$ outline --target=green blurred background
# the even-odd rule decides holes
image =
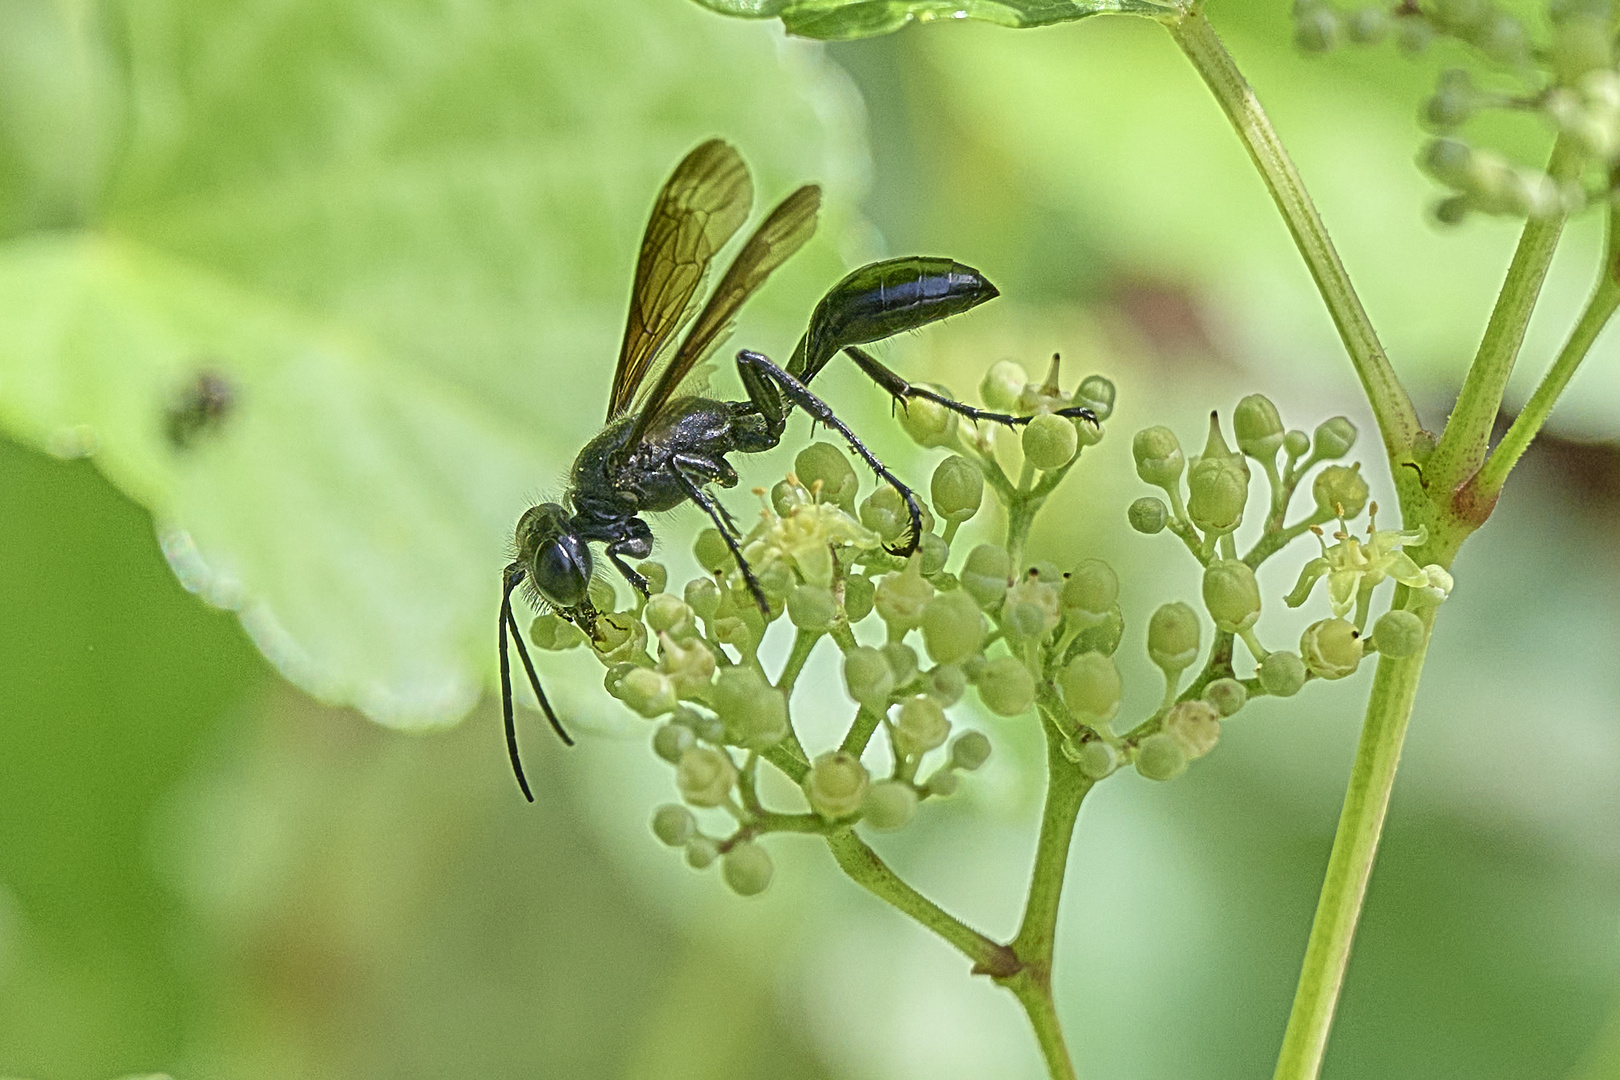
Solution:
[[[1370,427],[1328,321],[1240,148],[1167,37],[1149,22],[1103,19],[1038,32],[943,24],[825,50],[673,0],[105,4],[11,0],[0,12],[0,439],[0,1074],[48,1080],[164,1071],[180,1077],[1036,1077],[1041,1068],[1016,1007],[943,946],[847,883],[813,842],[783,838],[771,892],[744,902],[656,845],[644,824],[670,779],[585,657],[545,658],[582,743],[569,753],[526,726],[535,807],[516,796],[487,694],[459,727],[443,726],[492,684],[494,587],[505,529],[557,477],[601,410],[636,240],[653,188],[684,149],[712,133],[732,138],[754,166],[762,203],[807,178],[829,183],[825,238],[762,296],[738,337],[782,352],[838,268],[878,253],[943,252],[984,269],[1005,299],[886,350],[900,369],[968,390],[991,360],[1064,353],[1070,376],[1100,370],[1120,386],[1111,435],[1080,466],[1035,550],[1060,562],[1102,554],[1122,572],[1132,653],[1154,604],[1197,595],[1195,569],[1164,540],[1129,533],[1129,432],[1162,421],[1193,443],[1206,412],[1263,389],[1303,428],[1339,411]],[[1606,338],[1487,529],[1465,549],[1438,631],[1326,1066],[1333,1079],[1620,1077],[1620,421],[1620,348]],[[1247,709],[1212,757],[1169,786],[1124,776],[1096,791],[1082,817],[1060,934],[1057,995],[1083,1075],[1116,1078],[1265,1076],[1280,1038],[1370,676]],[[1431,427],[1440,424],[1514,240],[1502,223],[1442,232],[1426,224],[1413,112],[1447,54],[1409,62],[1388,48],[1305,60],[1292,52],[1286,2],[1226,0],[1211,15],[1273,114]],[[994,934],[1013,929],[1039,811],[1038,734],[961,709],[992,734],[999,753],[962,795],[878,846],[924,891]],[[241,382],[243,413],[214,440],[174,455],[156,430],[165,393],[203,357]],[[1597,244],[1590,220],[1571,231],[1525,353],[1538,369],[1584,294]],[[907,476],[930,469],[859,379],[831,370],[825,391]],[[676,514],[659,525],[678,579],[695,520]],[[1129,703],[1152,706],[1146,659],[1126,662]],[[801,706],[811,740],[829,737],[841,706]],[[1530,160],[1543,136],[1506,125],[1491,137]],[[792,447],[743,465],[747,484],[779,476]],[[1270,599],[1286,591],[1297,562],[1263,580]],[[400,655],[435,675],[411,684]]]

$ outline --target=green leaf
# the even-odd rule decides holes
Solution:
[[[1101,14],[1127,14],[1159,18],[1178,17],[1191,5],[1183,0],[696,0],[700,4],[722,14],[747,18],[780,18],[787,32],[805,37],[835,40],[864,38],[893,32],[914,21],[974,19],[1017,28],[1051,25]]]
[[[753,168],[761,205],[812,178],[829,187],[822,239],[793,261],[748,310],[738,334],[764,350],[786,352],[819,292],[834,279],[863,155],[849,91],[812,46],[782,43],[779,30],[729,23],[663,0],[391,5],[385,13],[363,0],[159,0],[125,5],[113,35],[68,3],[28,0],[0,11],[0,43],[25,26],[30,48],[0,47],[0,88],[23,84],[42,56],[58,56],[63,93],[0,99],[0,425],[23,440],[64,455],[89,453],[110,479],[153,511],[167,554],[185,582],[213,602],[239,610],[251,636],[289,678],[321,697],[404,727],[455,722],[493,682],[499,575],[517,516],[540,493],[556,494],[573,454],[601,423],[640,231],[656,187],[685,150],[715,133],[734,141]],[[165,436],[165,413],[204,370],[230,384],[234,404],[221,423],[179,448]],[[601,63],[603,41],[638,59],[632,66]]]

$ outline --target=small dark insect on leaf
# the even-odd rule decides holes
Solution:
[[[741,350],[734,361],[747,399],[726,402],[696,393],[689,377],[728,335],[742,305],[814,233],[821,192],[814,184],[798,188],[777,205],[743,243],[700,310],[696,301],[713,259],[749,216],[754,190],[746,167],[733,147],[716,138],[699,145],[677,166],[655,200],[637,263],[627,323],[611,387],[605,427],[578,452],[562,502],[531,506],[518,521],[514,560],[504,569],[498,635],[505,733],[512,766],[525,796],[532,798],[518,756],[507,637],[512,636],[538,703],[559,736],[572,743],[540,685],[510,603],[519,584],[534,607],[553,610],[596,639],[599,614],[588,597],[594,562],[592,544],[600,543],[617,572],[645,596],[649,583],[625,561],[651,555],[654,534],[641,514],[670,510],[690,501],[708,516],[728,546],[744,580],[763,612],[768,602],[741,549],[737,526],[710,489],[734,487],[740,478],[726,455],[760,453],[778,445],[794,408],[842,436],[879,478],[899,490],[910,516],[910,534],[893,552],[909,556],[921,536],[921,507],[913,494],[807,386],[826,363],[843,350],[883,390],[899,401],[921,396],[973,419],[1015,425],[1030,419],[983,412],[906,382],[856,346],[898,335],[967,310],[999,294],[976,270],[945,257],[903,257],[862,266],[838,283],[822,298],[786,368],[755,351]]]
[[[200,370],[172,396],[164,411],[164,430],[170,446],[177,452],[189,451],[202,437],[219,432],[237,405],[237,394],[232,382],[215,370],[205,368]]]

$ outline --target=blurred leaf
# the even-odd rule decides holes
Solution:
[[[702,5],[723,14],[748,18],[780,18],[787,32],[807,37],[834,40],[856,39],[894,32],[912,21],[975,19],[1015,28],[1042,26],[1071,21],[1099,14],[1128,14],[1156,17],[1176,16],[1189,5],[1178,0],[696,0]]]
[[[684,150],[716,132],[734,141],[754,167],[761,201],[813,177],[830,187],[832,240],[863,165],[851,95],[811,45],[783,45],[778,31],[717,20],[684,5],[556,0],[541,7],[484,1],[378,8],[361,0],[217,3],[174,0],[117,7],[116,34],[74,5],[31,0],[0,12],[0,30],[26,30],[26,48],[0,38],[0,88],[30,84],[37,92],[0,103],[0,363],[0,426],[61,455],[89,453],[112,480],[155,513],[167,553],[188,586],[241,613],[251,635],[285,674],[317,695],[403,727],[456,721],[492,676],[497,578],[512,525],[539,483],[554,483],[602,414],[639,232],[655,187]],[[826,241],[800,258],[756,304],[769,348],[784,347],[813,298],[808,284],[833,280],[840,262]],[[234,403],[222,421],[181,447],[165,438],[165,416],[203,372],[217,373]],[[638,58],[633,66],[601,63],[601,42]],[[53,91],[35,77],[48,61]]]

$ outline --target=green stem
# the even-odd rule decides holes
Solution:
[[[798,629],[791,650],[776,684],[785,696],[791,697],[797,679],[820,637],[820,631]]]
[[[1337,328],[1377,420],[1387,450],[1392,461],[1409,459],[1422,430],[1417,414],[1382,347],[1304,185],[1254,93],[1201,10],[1196,10],[1164,23],[1202,77],[1251,156],[1286,223]]]
[[[841,750],[857,757],[861,756],[882,718],[880,714],[872,710],[862,707],[858,711],[840,746]]]
[[[1028,1016],[1052,1080],[1077,1080],[1077,1074],[1065,1043],[1051,990],[1049,978],[1041,979],[1032,972],[1026,971],[1001,983],[1016,997]]]
[[[1435,610],[1429,606],[1417,612],[1425,624],[1425,644],[1416,654],[1400,659],[1380,657],[1350,779],[1310,935],[1293,1004],[1273,1080],[1312,1080],[1318,1075],[1388,805],[1395,774],[1425,656]],[[1397,591],[1396,606],[1404,602],[1405,587]]]
[[[1000,978],[1009,978],[1018,972],[1018,961],[1011,949],[998,943],[945,912],[897,876],[873,850],[847,828],[826,837],[826,842],[841,869],[855,882],[932,931],[974,962],[974,971]]]
[[[1606,269],[1566,343],[1549,370],[1471,485],[1478,492],[1477,499],[1487,505],[1493,504],[1509,473],[1545,423],[1558,399],[1600,333],[1620,306],[1620,285]]]
[[[1048,763],[1048,787],[1028,896],[1020,928],[1011,947],[1024,966],[1049,982],[1055,939],[1055,928],[1072,838],[1081,803],[1093,784],[1061,752],[1057,726],[1054,722],[1045,728]]]
[[[1486,329],[1446,427],[1425,470],[1428,483],[1449,492],[1477,470],[1485,458],[1489,438],[1528,326],[1566,220],[1563,214],[1526,222]],[[1553,179],[1562,183],[1578,177],[1585,159],[1568,137],[1559,137],[1547,168]]]

